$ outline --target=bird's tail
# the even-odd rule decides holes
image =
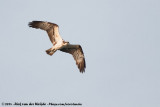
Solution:
[[[51,56],[58,50],[51,50],[51,48],[47,50],[46,49],[46,53]]]

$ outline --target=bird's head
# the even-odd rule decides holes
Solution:
[[[67,45],[70,43],[68,41],[64,41],[64,44]]]
[[[68,43],[70,42],[66,41],[67,44],[70,44]]]

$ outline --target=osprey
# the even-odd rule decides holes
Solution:
[[[35,28],[37,29],[41,29],[46,31],[53,45],[50,49],[46,50],[46,53],[51,56],[52,55],[58,50],[71,54],[72,54],[73,57],[76,62],[76,64],[78,67],[81,73],[85,72],[85,69],[86,67],[84,54],[81,46],[79,45],[75,45],[71,44],[68,42],[63,40],[60,35],[59,32],[59,28],[57,24],[49,22],[39,21],[33,21],[28,23],[29,27]]]

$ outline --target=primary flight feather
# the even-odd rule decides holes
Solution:
[[[78,67],[81,73],[85,72],[86,65],[85,60],[84,54],[81,46],[79,45],[75,45],[71,44],[68,42],[64,41],[61,37],[59,33],[59,28],[57,24],[49,22],[39,21],[33,21],[28,23],[29,27],[35,28],[37,29],[41,29],[46,31],[49,37],[49,38],[53,45],[50,49],[46,50],[46,52],[48,55],[52,55],[58,50],[71,54],[76,62],[76,64]]]

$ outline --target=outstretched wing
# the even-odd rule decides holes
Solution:
[[[66,47],[61,49],[61,51],[72,54],[72,55],[76,62],[76,64],[78,67],[81,73],[85,72],[86,65],[85,60],[84,54],[82,49],[80,45],[69,45]]]
[[[58,27],[58,25],[54,23],[47,22],[41,21],[32,21],[31,23],[30,21],[28,25],[30,25],[28,26],[33,28],[45,30],[47,32],[51,42],[54,44],[57,42],[56,39],[57,38],[58,38],[62,39],[59,34]]]

